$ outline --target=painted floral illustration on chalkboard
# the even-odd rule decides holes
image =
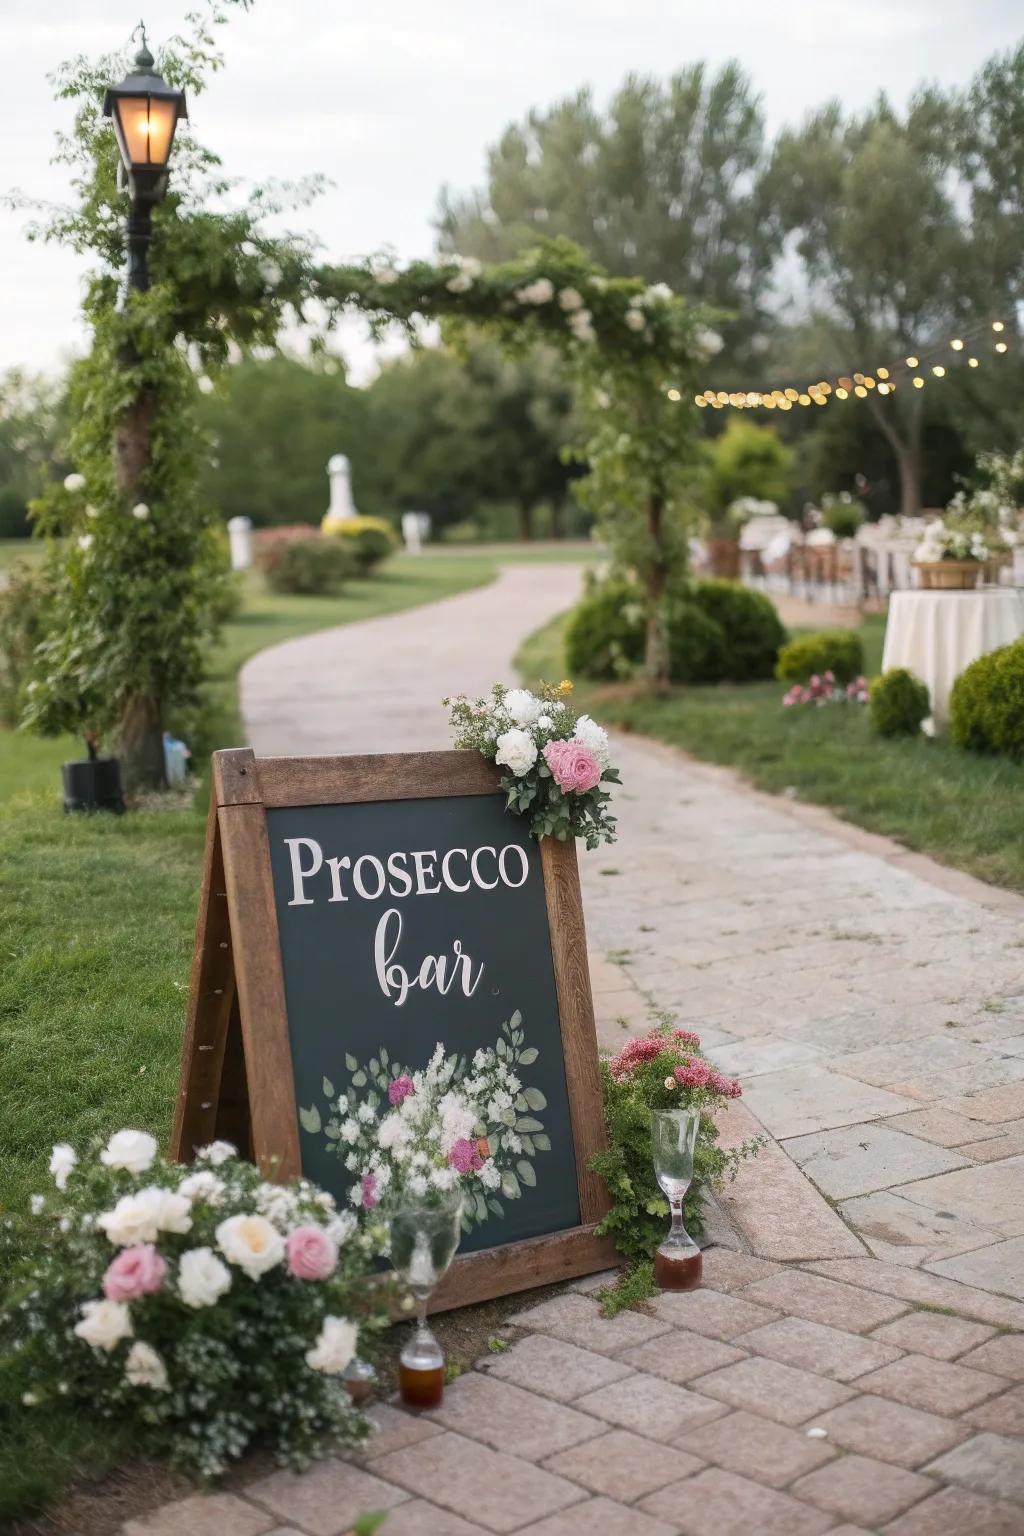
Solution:
[[[478,1049],[471,1060],[438,1044],[425,1068],[418,1070],[391,1059],[384,1047],[364,1065],[346,1055],[349,1085],[340,1091],[325,1077],[323,1084],[326,1112],[316,1105],[300,1109],[300,1124],[308,1134],[323,1133],[353,1178],[348,1201],[357,1208],[370,1209],[386,1197],[408,1193],[421,1197],[448,1192],[461,1183],[465,1196],[463,1227],[467,1232],[491,1217],[504,1217],[504,1201],[515,1200],[537,1183],[535,1158],[552,1147],[538,1114],[546,1108],[546,1098],[538,1088],[524,1084],[520,1071],[537,1061],[538,1049],[526,1045],[520,1012],[503,1023],[495,1046]]]

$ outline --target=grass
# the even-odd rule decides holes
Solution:
[[[826,806],[843,818],[997,885],[1024,891],[1024,840],[1020,835],[1024,785],[1024,767],[1003,759],[981,757],[960,751],[947,739],[884,740],[873,734],[862,707],[782,710],[780,701],[785,685],[768,682],[741,686],[676,687],[662,697],[624,686],[578,685],[576,702],[606,723],[684,748],[697,758],[735,768],[757,788]],[[564,676],[564,616],[532,635],[516,658],[525,681]],[[880,670],[885,619],[867,618],[863,630],[868,676]]]
[[[76,740],[40,741],[21,733],[0,731],[0,1104],[0,1210],[23,1207],[30,1193],[49,1187],[46,1165],[52,1143],[64,1139],[79,1145],[127,1124],[167,1137],[175,1094],[205,823],[201,805],[162,806],[119,818],[64,816],[59,805],[59,764],[82,751]],[[228,626],[211,664],[205,725],[215,746],[242,741],[234,684],[239,666],[253,653],[299,634],[398,611],[480,585],[495,575],[495,558],[481,551],[470,555],[397,556],[374,580],[354,584],[336,600],[270,595],[256,576],[247,579],[244,612]],[[48,1414],[5,1413],[0,1386],[0,1524],[52,1497],[84,1464],[97,1477],[126,1454],[126,1441],[94,1433],[87,1419]]]

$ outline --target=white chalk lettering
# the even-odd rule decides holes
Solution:
[[[293,887],[293,895],[288,905],[306,905],[313,904],[313,898],[304,895],[304,882],[319,871],[323,863],[323,853],[321,847],[315,840],[304,837],[283,840],[289,849]],[[302,866],[302,848],[312,851],[313,861],[307,869]]]
[[[458,984],[467,998],[474,994],[485,972],[482,964],[475,969],[470,956],[463,951],[461,940],[453,940],[452,957],[429,955],[424,957],[414,978],[396,958],[401,940],[403,926],[401,914],[397,908],[391,908],[382,914],[377,926],[374,945],[374,958],[377,980],[383,994],[397,1007],[403,1007],[411,990],[435,988],[444,997]]]

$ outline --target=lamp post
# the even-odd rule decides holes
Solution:
[[[132,71],[118,84],[107,87],[103,105],[104,116],[111,117],[122,160],[121,172],[132,202],[128,222],[128,288],[143,291],[149,288],[148,262],[152,209],[165,196],[168,180],[168,163],[178,119],[188,117],[184,92],[170,87],[155,69],[155,61],[148,48],[144,26],[140,23],[141,40]]]

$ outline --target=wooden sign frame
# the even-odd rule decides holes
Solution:
[[[230,1140],[272,1180],[283,1181],[301,1174],[301,1156],[279,931],[272,877],[266,811],[275,808],[496,794],[499,772],[476,752],[450,751],[386,755],[257,759],[251,748],[216,752],[212,759],[212,786],[179,1089],[171,1141],[172,1157],[189,1163],[197,1148],[219,1138]],[[608,1208],[608,1194],[588,1163],[606,1145],[597,1045],[576,854],[574,844],[547,838],[539,842],[580,1205],[580,1226],[460,1256],[432,1300],[432,1310],[442,1310],[597,1271],[616,1263],[612,1240],[596,1236],[594,1228]]]

